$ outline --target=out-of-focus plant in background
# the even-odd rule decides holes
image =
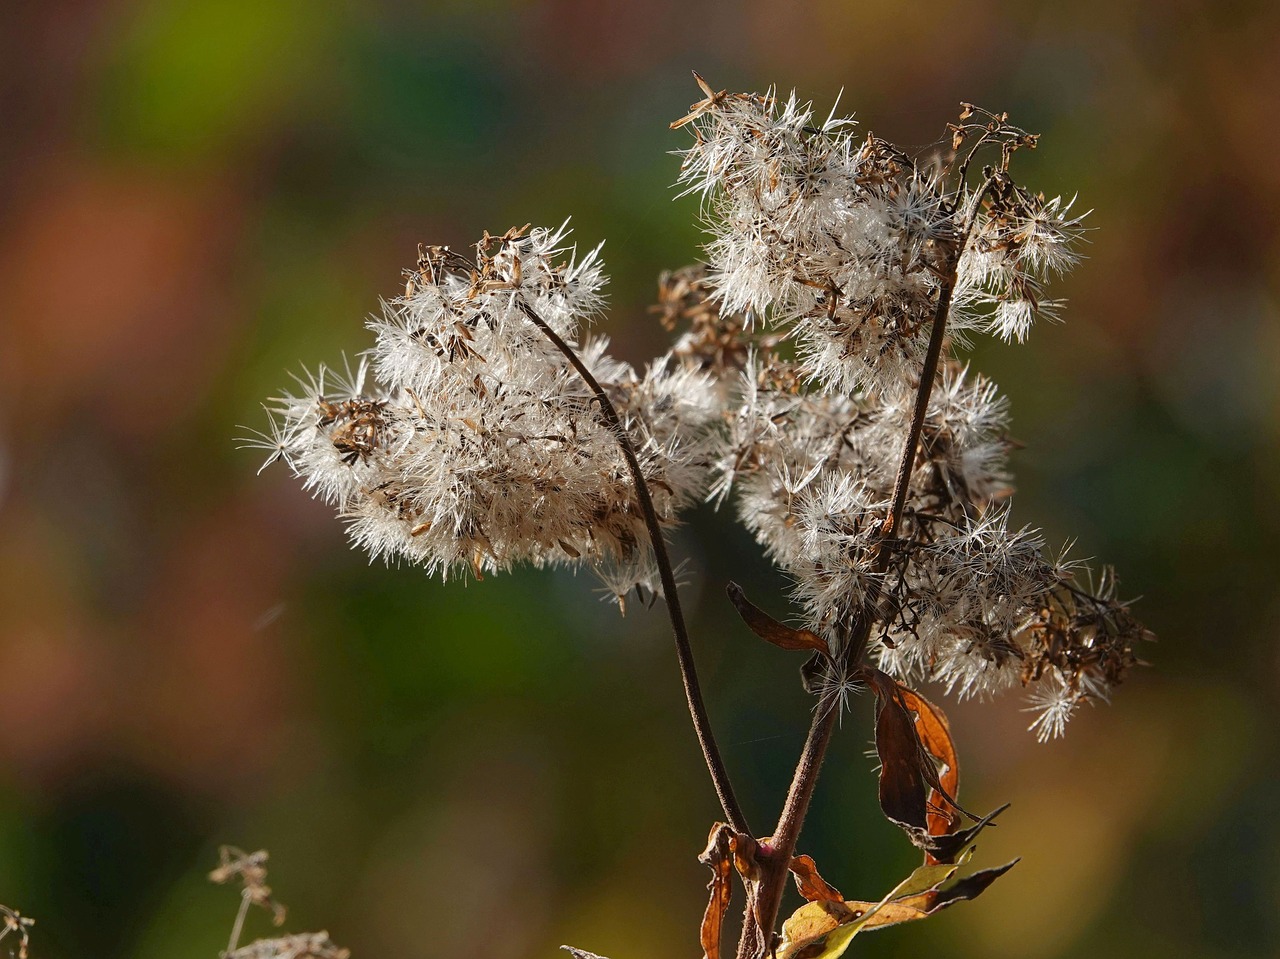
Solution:
[[[659,352],[667,333],[643,320],[658,270],[696,256],[697,230],[668,189],[682,138],[665,127],[687,103],[689,66],[742,89],[777,76],[826,103],[844,86],[878,132],[906,145],[931,143],[959,99],[999,105],[1054,147],[1020,158],[1028,183],[1071,183],[1093,209],[1089,263],[1062,285],[1071,322],[1036,329],[1026,347],[983,346],[978,362],[1012,396],[1020,509],[1078,552],[1116,562],[1162,643],[1117,704],[1081,713],[1066,741],[1038,747],[1016,711],[952,709],[974,808],[1012,799],[1016,812],[983,837],[984,860],[1022,854],[1019,882],[997,885],[980,907],[867,940],[864,954],[889,956],[943,942],[952,956],[1262,956],[1280,944],[1280,835],[1274,812],[1280,757],[1272,702],[1280,690],[1276,595],[1278,279],[1280,16],[1266,6],[969,3],[965,5],[577,3],[323,5],[158,2],[20,4],[0,37],[4,146],[0,151],[0,645],[8,679],[0,705],[0,899],[39,919],[32,953],[47,957],[208,955],[224,941],[225,914],[202,880],[219,839],[269,847],[300,928],[326,927],[356,955],[546,955],[565,940],[621,956],[668,955],[687,947],[706,877],[687,849],[715,811],[692,753],[661,615],[586,603],[590,581],[532,572],[449,593],[414,569],[368,572],[327,514],[229,443],[229,422],[257,422],[257,403],[302,356],[358,352],[371,289],[398,292],[403,254],[424,237],[464,248],[478,227],[574,219],[579,236],[608,236],[614,352],[633,363]],[[784,782],[799,744],[803,693],[761,707],[752,689],[762,670],[792,678],[792,659],[728,627],[717,583],[734,577],[756,595],[784,585],[722,521],[697,514],[675,551],[695,555],[688,602],[726,754],[748,781]],[[864,746],[848,736],[829,759],[806,838],[873,889],[887,860],[915,858],[876,816]],[[764,820],[776,789],[742,798]]]

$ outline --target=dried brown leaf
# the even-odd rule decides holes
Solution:
[[[737,833],[732,833],[729,840],[735,869],[743,879],[750,882],[760,879],[760,866],[756,856],[759,851],[760,845],[754,838],[748,835]]]
[[[960,820],[960,810],[953,804],[958,795],[959,777],[958,759],[948,721],[942,710],[915,691],[899,684],[897,693],[903,704],[915,717],[915,729],[922,748],[941,766],[937,773],[940,789],[932,789],[928,799],[927,830],[930,835],[942,835],[953,830]]]
[[[840,892],[824,880],[818,873],[813,859],[807,855],[801,855],[792,858],[790,868],[799,892],[809,902],[832,901],[841,902],[845,899]]]
[[[929,837],[925,848],[928,862],[945,863],[954,863],[966,849],[970,847],[980,832],[1010,806],[1006,803],[993,811],[966,829]]]
[[[722,925],[730,903],[734,852],[732,845],[733,831],[727,824],[717,823],[712,829],[706,849],[699,857],[699,861],[710,867],[713,873],[712,879],[708,886],[710,895],[701,926],[700,937],[705,959],[719,959]]]
[[[789,627],[775,619],[747,599],[742,589],[736,583],[730,582],[726,590],[731,601],[746,624],[756,635],[770,643],[783,649],[816,651],[826,656],[830,655],[827,643],[816,634],[808,630]]]
[[[1015,860],[1003,866],[978,872],[947,885],[959,867],[952,865],[928,865],[920,867],[879,902],[861,901],[816,901],[807,903],[790,916],[783,925],[783,940],[777,959],[835,959],[844,954],[853,938],[862,931],[870,931],[926,918],[958,902],[975,898],[1015,864]]]
[[[937,893],[934,903],[929,912],[936,912],[956,902],[974,899],[987,889],[992,883],[1007,872],[1021,860],[1016,859],[1001,866],[979,871],[961,879],[953,885]]]
[[[926,782],[921,756],[921,749],[910,714],[894,692],[880,698],[875,727],[876,750],[880,760],[879,799],[882,810],[887,818],[906,830],[914,837],[924,833],[927,825]]]
[[[783,945],[778,954],[778,959],[799,959],[806,954],[808,948],[820,942],[829,934],[841,926],[860,918],[863,913],[856,912],[854,907],[862,904],[851,905],[841,901],[820,900],[806,903],[794,912],[783,924]]]

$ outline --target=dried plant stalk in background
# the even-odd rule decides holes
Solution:
[[[0,931],[0,941],[12,933],[18,935],[17,959],[28,959],[29,941],[29,928],[35,924],[35,919],[23,916],[16,910],[4,905],[0,905],[0,919],[3,923],[3,927]]]
[[[349,959],[350,951],[332,943],[327,932],[304,933],[257,940],[242,947],[238,945],[250,903],[257,904],[271,913],[274,926],[281,926],[285,922],[286,908],[272,897],[271,890],[265,883],[268,854],[264,849],[250,854],[232,846],[222,846],[219,851],[220,865],[209,873],[209,880],[222,885],[239,879],[241,886],[241,905],[234,920],[227,948],[220,954],[225,959]]]

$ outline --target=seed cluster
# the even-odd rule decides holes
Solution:
[[[368,324],[376,343],[352,371],[321,368],[271,404],[272,427],[256,440],[341,513],[355,542],[375,556],[404,558],[443,576],[505,570],[517,563],[583,565],[600,574],[619,603],[631,588],[661,592],[632,474],[592,390],[553,339],[578,356],[617,411],[662,524],[704,497],[734,500],[740,519],[791,581],[806,622],[851,676],[865,655],[902,680],[938,680],[962,696],[1028,686],[1039,736],[1057,735],[1078,704],[1106,697],[1135,662],[1134,645],[1150,636],[1117,597],[1112,573],[1090,590],[1077,564],[1047,552],[1041,534],[1010,522],[1008,404],[990,380],[969,370],[957,354],[979,332],[1022,341],[1036,317],[1057,317],[1044,285],[1076,262],[1082,222],[1059,197],[1048,200],[1016,184],[1008,173],[1011,155],[1037,141],[1002,117],[965,106],[939,162],[924,164],[833,113],[822,123],[794,96],[718,93],[703,85],[706,96],[678,123],[694,133],[680,172],[685,193],[699,194],[708,231],[707,263],[662,275],[657,313],[668,330],[684,328],[671,352],[640,372],[608,355],[607,339],[583,335],[582,327],[603,305],[599,248],[575,260],[561,230],[519,228],[481,239],[472,258],[439,246],[422,247],[402,293]],[[999,160],[971,176],[971,160],[989,148]]]

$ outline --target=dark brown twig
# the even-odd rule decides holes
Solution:
[[[631,475],[637,498],[651,542],[672,626],[681,674],[689,710],[705,761],[728,823],[736,832],[751,835],[750,829],[738,803],[709,721],[678,596],[674,573],[650,493],[627,431],[605,391],[569,345],[522,299],[516,298],[516,304],[529,320],[534,323],[567,359],[593,393],[599,405],[602,419],[619,444]]]
[[[896,476],[890,512],[880,532],[881,540],[892,536],[904,510],[919,444],[919,440],[937,372],[946,330],[946,323],[956,279],[959,256],[957,249],[948,264],[947,279],[940,290],[929,341],[915,401],[911,423]],[[879,565],[887,565],[888,551],[881,550]]]

